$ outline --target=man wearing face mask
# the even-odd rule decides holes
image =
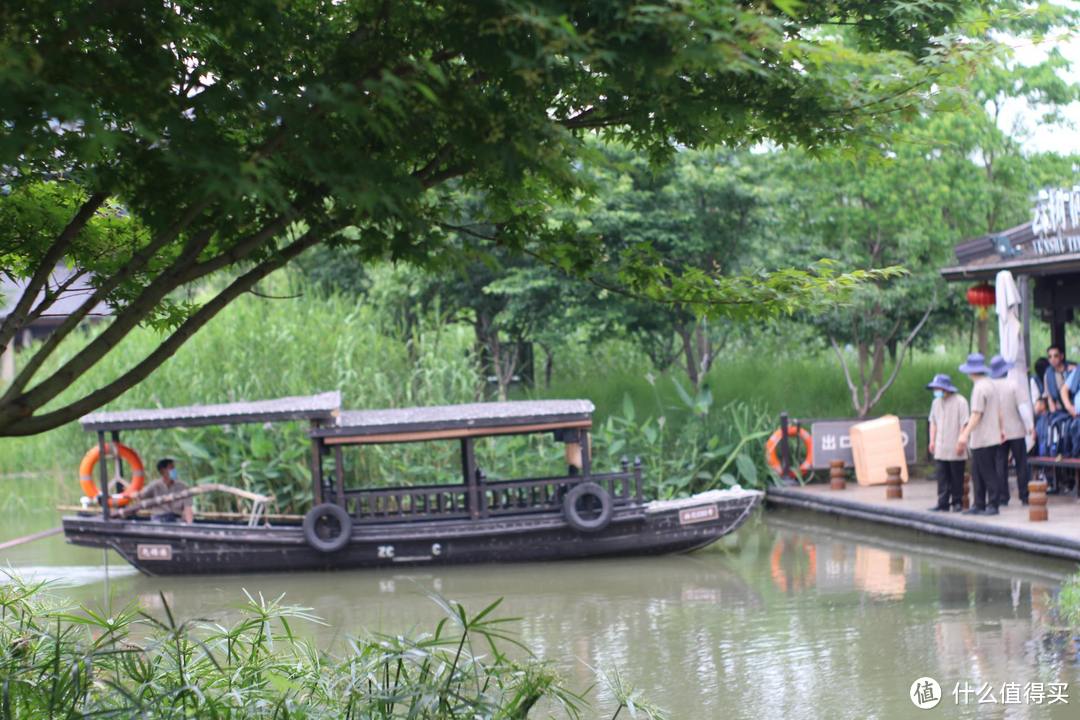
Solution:
[[[174,460],[170,458],[165,458],[158,461],[156,466],[160,477],[143,490],[139,495],[139,500],[145,502],[156,498],[179,493],[187,489],[186,485],[177,479],[177,473]],[[176,522],[193,523],[193,506],[190,498],[185,498],[154,505],[151,509],[154,513],[151,517],[152,521],[165,522]]]
[[[966,453],[959,452],[956,447],[961,431],[968,419],[969,407],[967,399],[958,393],[948,374],[937,374],[927,386],[934,395],[929,417],[929,450],[935,461],[937,474],[938,492],[937,506],[928,509],[932,511],[949,511],[960,512],[962,508],[963,479],[966,457]]]

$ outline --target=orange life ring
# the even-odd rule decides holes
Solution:
[[[816,582],[816,546],[804,540],[797,545],[806,555],[808,567],[807,572],[801,577],[793,577],[790,585],[791,589],[797,591],[809,588]],[[775,586],[782,592],[787,592],[789,588],[788,579],[782,565],[782,556],[787,543],[779,539],[774,545],[770,558],[770,573]]]
[[[105,443],[106,454],[111,448],[131,467],[131,481],[119,495],[112,496],[109,501],[111,507],[124,506],[134,499],[145,483],[145,470],[141,458],[133,449],[120,443]],[[79,480],[84,494],[91,499],[97,498],[100,494],[100,489],[96,484],[94,478],[94,468],[100,458],[100,450],[98,445],[94,445],[85,454],[80,464],[79,471]]]
[[[799,466],[800,474],[805,477],[813,470],[813,450],[811,434],[804,428],[794,425],[789,425],[786,434],[790,437],[798,436],[806,448],[806,455],[803,462]],[[778,447],[783,435],[781,429],[777,429],[768,439],[765,446],[766,460],[767,464],[777,475],[781,475],[783,470],[778,454]]]

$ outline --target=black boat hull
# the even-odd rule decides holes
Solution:
[[[616,509],[610,524],[599,532],[583,533],[569,527],[560,514],[546,513],[471,520],[412,522],[354,525],[350,542],[341,550],[325,554],[308,545],[299,526],[256,527],[202,522],[190,525],[133,520],[104,520],[97,516],[64,517],[63,524],[67,540],[75,545],[113,548],[140,571],[152,575],[225,574],[256,572],[299,571],[502,562],[517,562],[686,552],[708,545],[737,528],[760,502],[763,494],[751,491],[706,493],[691,499]]]

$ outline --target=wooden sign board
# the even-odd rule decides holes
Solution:
[[[813,468],[819,470],[829,469],[832,460],[843,460],[846,468],[855,466],[851,444],[850,429],[863,420],[848,420],[820,421],[811,423],[811,432],[813,448]],[[915,418],[901,418],[899,420],[905,458],[908,465],[916,464],[917,460],[917,424]]]
[[[714,504],[707,505],[688,508],[680,510],[679,515],[679,519],[680,525],[686,525],[710,521],[718,518],[718,507]]]

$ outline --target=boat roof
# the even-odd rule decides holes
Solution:
[[[408,408],[347,411],[340,413],[335,424],[311,429],[312,437],[324,437],[329,444],[399,442],[545,431],[566,428],[591,428],[594,405],[586,400],[531,400]]]
[[[341,410],[341,392],[333,391],[314,395],[208,405],[194,405],[181,407],[127,410],[92,413],[79,419],[83,428],[88,431],[104,431],[204,426],[209,425],[307,420],[331,423]]]

